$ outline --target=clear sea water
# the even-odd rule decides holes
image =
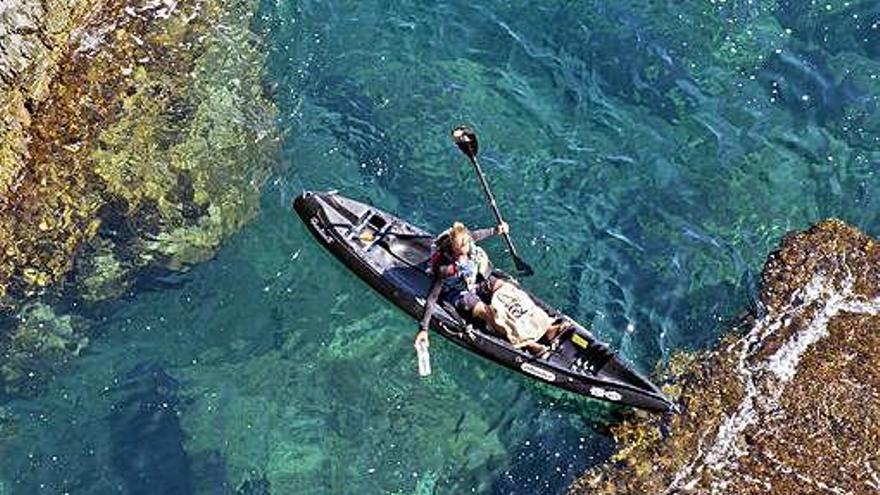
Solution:
[[[481,138],[481,160],[522,256],[540,270],[527,285],[592,328],[638,368],[649,373],[677,350],[708,348],[755,299],[763,261],[786,232],[837,216],[875,236],[880,234],[880,186],[874,174],[880,165],[880,4],[876,1],[665,1],[382,2],[370,0],[322,2],[264,1],[253,27],[267,49],[266,84],[279,109],[284,137],[276,174],[266,186],[260,214],[211,259],[178,276],[146,279],[128,296],[93,313],[96,336],[85,355],[64,368],[41,397],[0,405],[6,438],[0,439],[0,493],[294,494],[558,494],[586,468],[606,460],[614,448],[606,429],[623,411],[533,382],[436,338],[432,342],[433,376],[420,380],[411,343],[416,324],[372,292],[317,245],[290,210],[291,199],[303,189],[337,189],[438,231],[454,219],[481,226],[493,223],[472,170],[447,137],[454,124],[471,123]],[[507,266],[502,245],[496,239],[485,244],[499,266]]]

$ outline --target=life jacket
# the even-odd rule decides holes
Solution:
[[[461,267],[461,262],[454,261],[450,254],[450,240],[451,229],[447,229],[436,238],[431,247],[430,269],[432,276],[438,276],[440,265],[449,264],[453,266],[453,273],[443,275],[443,292],[475,291],[478,275],[488,278],[492,268],[488,256],[484,250],[471,240],[470,245],[468,259],[465,267]]]

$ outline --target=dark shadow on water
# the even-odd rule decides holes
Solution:
[[[137,495],[182,495],[192,493],[191,463],[184,449],[185,435],[180,425],[179,416],[182,402],[178,395],[180,384],[156,363],[143,363],[137,365],[118,380],[118,385],[108,392],[115,398],[109,418],[113,466],[125,484],[126,493]]]
[[[567,393],[562,397],[551,398],[552,393],[542,394],[547,402],[539,409],[537,421],[514,418],[504,427],[505,431],[520,431],[516,438],[516,445],[509,449],[508,461],[503,471],[498,471],[487,493],[506,494],[564,493],[569,485],[586,470],[607,460],[614,451],[614,443],[608,430],[610,425],[620,421],[629,410],[592,402],[588,399]],[[567,415],[580,415],[586,424],[579,426],[560,420]],[[524,423],[529,423],[531,430],[521,431]]]

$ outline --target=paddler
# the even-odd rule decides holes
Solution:
[[[429,323],[438,299],[442,299],[452,304],[460,314],[474,317],[486,322],[488,328],[492,327],[492,309],[483,300],[491,300],[491,295],[505,283],[491,274],[491,266],[487,253],[475,243],[495,235],[502,235],[510,232],[507,222],[502,222],[494,228],[479,229],[471,232],[460,222],[455,222],[452,227],[441,234],[433,243],[430,266],[433,282],[426,301],[425,311],[420,323],[415,340],[416,347],[422,342],[427,344]],[[544,351],[544,346],[534,344],[540,348],[528,349],[534,352]]]

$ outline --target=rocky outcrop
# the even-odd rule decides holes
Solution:
[[[261,186],[269,175],[276,141],[274,107],[262,93],[263,49],[249,27],[258,3],[253,0],[106,0],[94,2],[13,2],[0,6],[0,104],[4,121],[0,139],[0,311],[14,315],[25,302],[42,295],[60,295],[83,302],[101,301],[124,293],[144,267],[177,270],[212,257],[219,244],[256,214]],[[18,355],[18,350],[6,348],[16,339],[0,339],[0,353]],[[0,384],[18,374],[7,367],[0,374]]]
[[[31,112],[49,96],[49,88],[58,69],[58,62],[67,52],[78,33],[77,28],[83,26],[89,17],[103,8],[104,1],[71,0],[55,2],[40,2],[17,0],[8,0],[0,4],[0,116],[2,123],[0,132],[0,195],[6,195],[25,166],[28,155],[28,142],[30,138]]]
[[[744,334],[728,336],[710,354],[678,357],[671,366],[668,392],[678,398],[684,412],[672,417],[628,421],[613,431],[621,447],[611,462],[587,473],[572,486],[570,493],[714,493],[725,494],[806,493],[877,493],[880,487],[880,369],[880,249],[875,240],[841,222],[830,219],[804,232],[785,236],[780,248],[768,257],[763,273],[760,314],[744,324]]]
[[[67,35],[40,35],[53,29],[28,27],[36,21],[24,7],[8,9],[6,32],[37,34],[28,39],[14,34],[2,70],[14,89],[3,98],[16,108],[3,136],[5,191],[0,207],[0,291],[7,305],[67,277],[79,255],[87,255],[77,274],[90,298],[102,298],[101,290],[135,269],[154,262],[174,268],[207,258],[221,241],[255,212],[259,187],[267,175],[273,132],[273,110],[261,94],[262,57],[258,42],[247,27],[257,5],[253,2],[188,1],[182,2],[148,0],[142,3],[104,2],[74,29],[74,21],[62,25]],[[34,46],[33,39],[58,39],[43,44],[44,55]]]

